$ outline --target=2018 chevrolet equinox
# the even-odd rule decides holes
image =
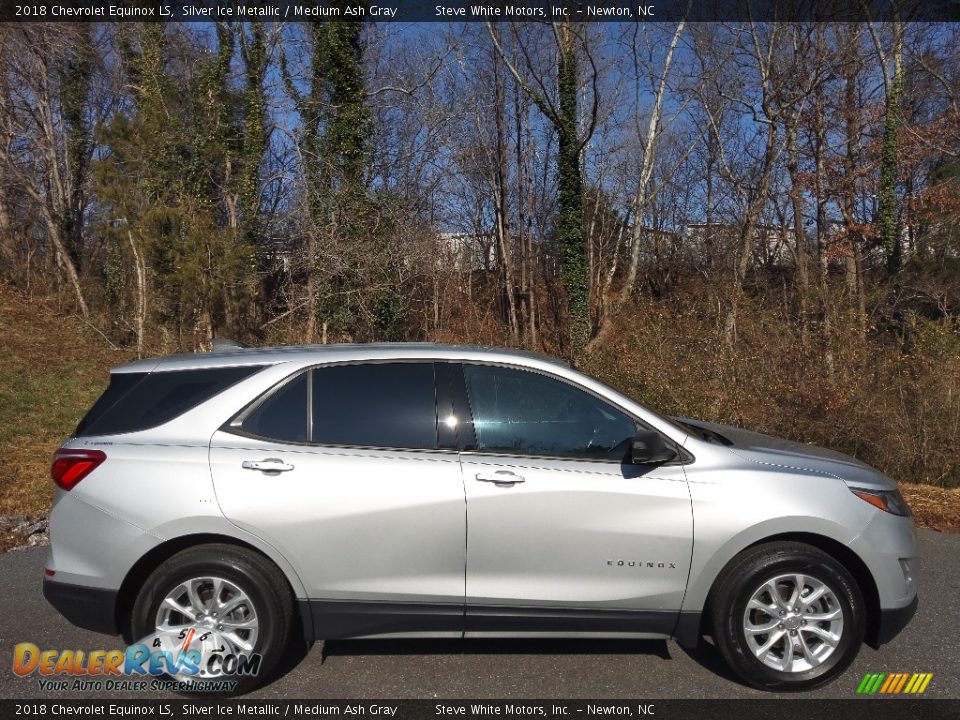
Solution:
[[[109,386],[55,455],[51,473],[57,486],[44,588],[46,598],[75,625],[134,638],[190,628],[215,630],[233,650],[261,655],[259,678],[243,680],[245,690],[266,677],[296,632],[308,640],[387,636],[672,638],[690,647],[708,633],[734,671],[749,684],[768,689],[804,689],[826,683],[848,666],[865,640],[878,646],[906,626],[917,604],[916,528],[894,481],[853,458],[824,449],[696,420],[666,418],[564,364],[529,352],[427,344],[367,344],[221,350],[135,362],[113,369]]]

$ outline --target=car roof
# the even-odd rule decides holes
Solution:
[[[244,347],[237,344],[219,345],[211,352],[187,353],[139,360],[112,368],[111,373],[160,372],[195,369],[257,365],[272,365],[289,362],[300,364],[402,359],[477,360],[492,362],[518,362],[534,365],[544,363],[562,367],[570,367],[567,363],[544,354],[519,349],[420,342],[396,342],[392,343],[356,343],[259,347]]]

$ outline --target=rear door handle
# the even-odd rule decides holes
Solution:
[[[504,470],[499,470],[491,473],[477,473],[475,476],[476,480],[484,482],[492,482],[499,486],[510,486],[519,483],[525,482],[525,478],[510,471]]]
[[[284,472],[294,470],[294,465],[283,462],[280,458],[267,458],[267,459],[256,461],[247,460],[242,462],[242,469],[254,470],[266,472]]]

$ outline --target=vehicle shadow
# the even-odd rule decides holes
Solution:
[[[290,642],[286,651],[277,664],[270,672],[265,681],[260,685],[260,689],[266,688],[277,682],[296,669],[305,659],[313,647],[313,643],[309,643],[298,638]]]
[[[524,655],[630,655],[643,654],[671,661],[671,648],[666,640],[552,638],[472,638],[466,639],[448,638],[426,639],[400,638],[395,639],[366,639],[330,640],[321,643],[321,664],[331,657],[372,656],[378,655],[401,656],[450,655]],[[741,686],[746,685],[729,669],[713,642],[702,638],[700,644],[694,649],[677,648],[692,660],[712,674]],[[293,642],[265,685],[273,684],[297,668],[315,645],[298,640]]]
[[[713,642],[702,637],[696,648],[680,648],[688,657],[706,670],[717,676],[743,687],[748,687],[730,668]]]

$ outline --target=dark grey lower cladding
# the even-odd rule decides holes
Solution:
[[[115,611],[117,595],[116,591],[57,582],[45,577],[43,583],[43,594],[48,603],[75,626],[96,632],[114,635],[118,633]]]
[[[474,606],[467,608],[459,604],[432,604],[366,601],[300,600],[302,615],[310,621],[303,624],[308,641],[406,633],[458,633],[462,632],[507,633],[644,633],[671,636],[679,631],[678,640],[685,646],[695,645],[699,640],[700,615],[673,611],[640,611],[581,608]]]
[[[881,609],[874,632],[868,634],[868,643],[875,649],[889,642],[901,632],[913,618],[918,608],[919,597],[915,596],[913,600],[906,607],[895,609]]]
[[[695,649],[700,643],[703,633],[702,621],[703,615],[699,612],[686,611],[679,613],[675,629],[672,634],[674,638],[680,646],[689,649]]]
[[[366,601],[301,600],[301,613],[312,620],[312,636],[307,640],[322,640],[402,633],[417,633],[461,632],[463,628],[464,607],[458,604],[432,604]],[[310,623],[304,622],[304,630],[309,634],[307,627]]]
[[[632,611],[586,608],[513,607],[507,606],[474,606],[467,609],[465,619],[465,631],[470,632],[508,632],[645,633],[670,635],[674,629],[678,613],[669,611]]]

